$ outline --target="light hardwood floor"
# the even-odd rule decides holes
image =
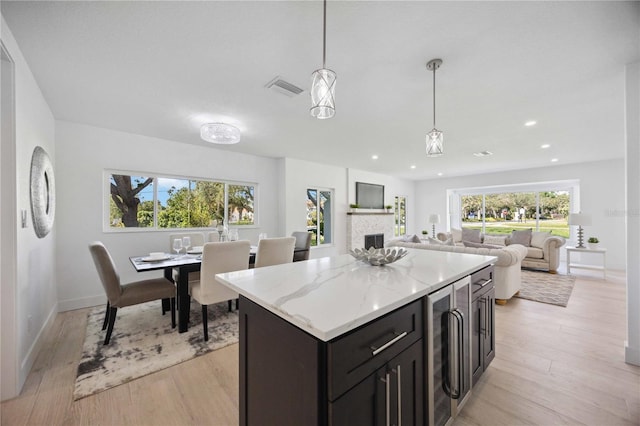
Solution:
[[[577,278],[568,307],[564,308],[515,298],[504,306],[496,306],[496,357],[475,388],[471,397],[456,420],[454,425],[553,425],[557,424],[620,425],[640,425],[640,368],[625,364],[623,346],[626,330],[624,275],[612,271],[605,282],[589,271],[575,271]],[[238,423],[238,346],[234,345],[75,402],[72,397],[76,368],[80,357],[88,309],[59,314],[19,398],[1,403],[1,425],[234,425]]]

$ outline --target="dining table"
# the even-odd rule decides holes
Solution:
[[[162,257],[152,257],[148,255],[136,256],[128,257],[136,272],[146,272],[164,270],[164,277],[176,284],[177,296],[178,320],[178,330],[180,334],[188,331],[188,327],[190,307],[190,303],[188,279],[189,273],[201,270],[202,254],[192,250],[186,253],[174,254],[165,253]],[[249,263],[250,269],[255,263],[255,258],[257,250],[257,246],[252,245],[250,251]],[[173,278],[173,268],[178,269],[178,279],[176,283]],[[163,310],[169,310],[168,301],[163,301]],[[295,249],[294,254],[299,250]]]

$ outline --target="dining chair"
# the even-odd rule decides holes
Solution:
[[[293,255],[296,239],[295,237],[282,237],[278,238],[264,238],[259,241],[256,254],[255,267],[256,268],[287,263],[291,263],[293,260]]]
[[[307,232],[293,231],[292,236],[296,238],[294,250],[293,260],[294,262],[307,260],[309,259],[311,242],[311,233]]]
[[[208,319],[207,306],[224,301],[230,301],[238,298],[238,294],[225,286],[216,281],[215,274],[247,269],[249,265],[250,241],[242,240],[244,241],[222,242],[211,242],[204,245],[202,257],[201,270],[201,279],[192,285],[190,292],[192,298],[202,305],[202,317],[204,336],[204,340],[208,342]]]
[[[176,288],[167,278],[156,278],[132,282],[122,285],[112,257],[102,242],[93,242],[88,246],[108,300],[102,330],[108,327],[104,342],[104,346],[108,344],[112,333],[118,308],[122,308],[155,300],[170,299],[172,328],[176,327],[175,304]]]

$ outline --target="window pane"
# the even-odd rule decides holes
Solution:
[[[318,191],[314,189],[307,189],[307,199],[306,203],[307,209],[307,231],[312,233],[311,242],[312,246],[318,246],[317,217],[317,195]]]
[[[238,185],[228,185],[228,220],[229,224],[244,225],[254,225],[254,186]]]
[[[332,207],[331,206],[331,191],[320,191],[320,219],[319,223],[320,243],[323,244],[330,244],[332,235],[331,228],[332,221],[331,214]]]
[[[568,218],[570,201],[569,193],[566,191],[552,191],[548,192],[539,192],[539,230],[550,232],[554,235],[563,237],[569,239],[569,233]]]
[[[123,227],[153,227],[153,178],[138,176],[133,176],[112,174],[110,177],[110,227],[114,228]]]
[[[224,183],[220,182],[204,181],[194,181],[193,186],[192,195],[193,205],[190,222],[192,227],[211,227],[216,226],[219,221],[221,223],[224,217]]]
[[[536,198],[535,193],[527,192],[518,192],[516,193],[510,193],[488,194],[485,197],[485,233],[493,233],[510,234],[513,230],[532,229],[536,228],[535,214],[536,210]]]
[[[461,208],[462,228],[469,228],[482,229],[482,195],[468,195],[461,197]]]
[[[158,216],[158,228],[184,228],[189,227],[190,219],[190,214],[189,207],[191,202],[190,189],[190,180],[184,179],[157,178],[158,188],[157,192],[159,209]]]

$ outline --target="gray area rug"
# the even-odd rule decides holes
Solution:
[[[575,280],[575,277],[570,275],[552,274],[545,272],[522,270],[522,284],[520,292],[514,297],[550,304],[566,307],[572,292]]]
[[[204,342],[201,315],[201,305],[192,302],[190,314],[190,327],[187,333],[178,333],[178,328],[172,329],[170,313],[162,315],[160,300],[119,309],[110,343],[105,347],[103,343],[106,332],[101,330],[104,317],[105,306],[96,307],[90,310],[82,355],[78,368],[74,392],[74,400],[82,398],[177,364],[226,346],[238,342],[238,311],[228,312],[227,302],[209,306],[208,315],[209,342]]]

